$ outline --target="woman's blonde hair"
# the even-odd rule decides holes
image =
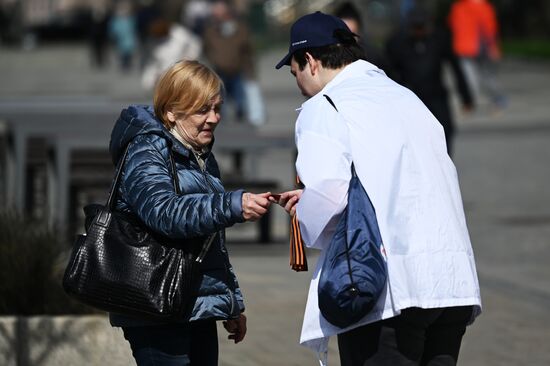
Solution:
[[[156,85],[153,99],[155,114],[168,129],[172,128],[174,123],[169,121],[166,113],[171,112],[179,117],[193,114],[197,112],[204,106],[210,104],[213,99],[222,93],[223,83],[217,74],[211,69],[197,61],[182,60],[178,62],[171,67],[161,76]]]

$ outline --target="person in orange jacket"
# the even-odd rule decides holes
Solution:
[[[482,89],[487,93],[493,105],[498,108],[506,106],[506,100],[496,80],[496,65],[502,56],[498,42],[498,22],[493,5],[488,0],[456,0],[452,5],[449,16],[449,24],[453,37],[453,50],[461,58],[461,63],[471,88],[478,98]]]

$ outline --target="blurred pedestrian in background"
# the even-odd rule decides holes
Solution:
[[[203,37],[204,55],[221,78],[224,83],[228,99],[234,104],[236,121],[244,121],[246,109],[245,79],[254,79],[253,49],[248,28],[236,15],[228,2],[221,0],[215,0],[211,7],[212,17],[205,28]]]
[[[458,59],[452,49],[450,35],[446,31],[435,28],[427,11],[419,6],[410,10],[407,16],[405,26],[390,37],[386,46],[388,59],[390,67],[388,73],[395,81],[408,88],[416,94],[434,115],[443,126],[449,155],[451,155],[453,139],[455,128],[447,89],[443,81],[443,66],[446,62],[451,68],[464,110],[469,112],[472,108],[472,96]]]
[[[455,0],[451,8],[449,16],[449,23],[453,37],[453,48],[456,54],[460,57],[461,63],[469,84],[477,100],[480,96],[482,91],[488,94],[491,103],[497,110],[506,106],[507,102],[506,98],[502,92],[496,78],[496,72],[497,64],[501,57],[501,53],[498,41],[498,23],[494,7],[486,0]]]
[[[187,27],[195,34],[200,37],[202,37],[205,26],[211,14],[211,6],[209,1],[205,0],[191,0],[186,2],[185,6],[182,9],[181,19],[182,23]]]
[[[105,2],[93,2],[91,10],[90,41],[92,61],[92,65],[98,68],[103,68],[106,63],[106,57],[109,40],[109,35],[108,26],[110,21],[112,8]]]
[[[129,71],[132,65],[132,61],[136,48],[137,37],[136,32],[136,22],[131,1],[121,1],[116,4],[114,14],[109,25],[109,33],[115,44],[119,58],[120,66],[123,71]]]
[[[6,39],[9,32],[9,27],[10,19],[9,12],[6,8],[5,4],[4,3],[0,3],[0,44],[4,43]]]
[[[410,11],[416,6],[416,0],[400,0],[400,14],[402,22],[406,22],[406,20]]]
[[[137,37],[139,44],[139,66],[142,70],[148,62],[152,52],[152,43],[150,31],[151,26],[154,21],[161,17],[160,10],[157,4],[152,0],[139,0],[137,4],[136,17],[136,25]]]
[[[180,60],[195,60],[200,56],[201,50],[201,40],[180,24],[161,18],[159,18],[152,22],[149,28],[150,55],[144,68],[141,81],[142,85],[145,89],[152,89],[160,75],[176,62]]]
[[[360,46],[363,48],[365,56],[365,60],[375,65],[384,70],[387,68],[387,64],[382,52],[369,41],[369,38],[363,26],[362,18],[355,6],[350,2],[343,2],[338,6],[334,12],[335,16],[343,20],[350,30],[358,36],[357,40]]]

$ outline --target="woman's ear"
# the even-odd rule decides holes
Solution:
[[[174,123],[176,122],[176,117],[174,113],[170,111],[169,110],[166,114],[167,119],[171,122]]]

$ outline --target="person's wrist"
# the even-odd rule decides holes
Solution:
[[[243,192],[242,197],[242,213],[244,218],[245,207],[249,204],[250,198],[250,193],[248,192]]]
[[[230,199],[231,205],[230,203],[231,219],[237,223],[244,222],[245,220],[243,216],[243,198],[244,190],[240,189],[230,193]]]

